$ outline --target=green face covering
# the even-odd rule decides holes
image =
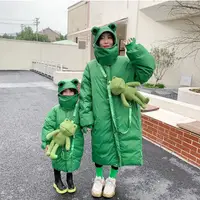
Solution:
[[[74,109],[76,104],[78,100],[78,94],[76,94],[72,96],[64,96],[60,94],[58,96],[60,106],[64,109],[62,110],[72,110]]]
[[[79,97],[78,91],[77,87],[79,83],[78,79],[73,79],[71,80],[61,80],[58,84],[58,97],[59,103],[62,109],[68,111],[68,110],[72,110],[74,109]],[[62,91],[66,90],[64,89],[74,89],[76,92],[76,94],[72,96],[64,96],[62,95]]]
[[[95,46],[94,53],[97,60],[102,66],[107,65],[109,66],[115,63],[116,60],[118,55],[118,46],[116,45],[110,48],[102,48],[98,46]]]
[[[101,27],[102,28],[97,27],[93,27],[92,30],[91,30],[94,37],[94,45],[93,43],[94,50],[94,54],[97,60],[102,66],[109,65],[109,66],[114,64],[118,56],[118,51],[119,53],[118,46],[118,45],[116,33],[116,24],[112,23],[107,26]],[[104,32],[108,32],[112,34],[114,39],[114,45],[110,48],[103,48],[101,47],[97,44],[100,37]]]

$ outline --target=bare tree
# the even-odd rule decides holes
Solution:
[[[154,76],[156,80],[155,86],[156,85],[157,85],[160,80],[162,80],[163,77],[169,68],[173,67],[176,59],[175,54],[175,52],[173,48],[171,52],[168,48],[152,47],[150,54],[154,56],[156,63],[156,67],[154,71]]]
[[[171,9],[169,15],[173,16],[175,18],[179,19],[181,18],[184,22],[184,24],[188,27],[184,30],[182,30],[182,35],[177,37],[175,37],[167,41],[167,46],[165,47],[172,47],[177,50],[181,51],[181,55],[180,59],[192,56],[196,58],[200,50],[200,21],[195,18],[196,17],[200,16],[200,1],[177,1],[179,0],[175,1],[171,7]]]

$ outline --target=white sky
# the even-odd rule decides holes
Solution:
[[[71,5],[81,0],[26,0],[22,1],[14,0],[12,1],[8,0],[3,0],[5,1],[0,0],[0,33],[13,33],[18,32],[22,29],[20,24],[31,24],[33,23],[33,19],[36,17],[40,18],[39,30],[49,27],[54,30],[56,30],[62,33],[62,34],[66,34],[67,32],[67,8]],[[19,23],[17,24],[4,24],[6,23]],[[33,29],[35,32],[35,26],[31,26]]]

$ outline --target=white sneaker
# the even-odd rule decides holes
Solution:
[[[105,183],[104,178],[100,177],[96,177],[94,181],[94,183],[92,189],[92,196],[95,197],[101,197],[102,196],[102,192],[104,185],[104,181]]]
[[[114,178],[110,178],[110,177],[106,179],[105,187],[103,192],[103,196],[106,198],[112,198],[115,194],[116,183],[116,179]]]

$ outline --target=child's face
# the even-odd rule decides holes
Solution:
[[[65,89],[62,93],[63,96],[73,96],[75,94],[74,90],[70,89]]]
[[[114,42],[113,39],[112,34],[110,33],[106,33],[108,32],[104,33],[100,36],[99,45],[100,47],[104,48],[108,48],[112,47]]]

